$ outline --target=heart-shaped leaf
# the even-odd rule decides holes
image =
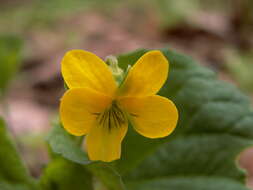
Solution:
[[[177,54],[167,49],[162,49],[163,52],[170,62],[170,68],[169,77],[159,94],[173,100],[179,109],[179,115],[180,119],[177,128],[173,134],[163,139],[148,139],[139,135],[133,130],[129,130],[128,134],[123,144],[123,149],[122,158],[114,163],[116,168],[123,176],[124,180],[128,185],[131,190],[154,189],[165,190],[169,189],[174,190],[179,190],[189,189],[200,190],[204,189],[209,190],[219,189],[234,190],[245,190],[245,172],[236,165],[236,159],[240,152],[253,144],[253,113],[250,107],[248,98],[242,94],[233,86],[224,82],[217,80],[213,72],[197,64],[189,58],[185,56]],[[136,60],[148,50],[139,50],[129,54],[119,56],[119,62],[124,69],[129,64],[134,64]]]

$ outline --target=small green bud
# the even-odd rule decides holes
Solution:
[[[122,80],[123,80],[124,72],[118,65],[118,61],[116,57],[111,55],[106,57],[106,62],[109,66],[110,70],[111,70],[114,77],[118,85],[121,84]]]

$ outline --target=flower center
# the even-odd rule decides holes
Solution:
[[[99,113],[95,113],[97,116],[97,120],[100,126],[101,126],[108,129],[109,131],[113,128],[117,128],[126,123],[127,121],[126,115],[125,114],[120,108],[117,104],[118,103],[114,100],[109,108],[104,111],[105,112]]]

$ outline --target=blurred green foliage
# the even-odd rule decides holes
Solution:
[[[83,13],[90,10],[97,10],[101,12],[112,13],[119,7],[127,7],[131,9],[138,9],[140,14],[142,14],[141,10],[149,7],[148,11],[151,11],[159,16],[162,27],[171,27],[186,20],[191,15],[199,11],[214,10],[218,10],[228,14],[237,9],[240,5],[245,8],[250,11],[253,9],[247,4],[251,3],[250,0],[245,0],[240,2],[237,0],[225,0],[221,1],[217,0],[208,0],[204,1],[196,0],[150,0],[152,1],[142,0],[137,1],[133,0],[120,1],[114,0],[92,0],[94,1],[86,0],[56,0],[52,1],[48,0],[32,0],[28,1],[25,1],[9,3],[3,3],[0,7],[0,24],[7,27],[0,28],[0,32],[6,32],[10,31],[19,32],[30,31],[33,27],[46,26],[48,25],[53,27],[57,24],[56,20],[63,18],[67,18],[74,14],[76,15],[81,12]],[[245,21],[248,17],[245,13]]]
[[[30,190],[27,186],[23,185],[19,185],[9,184],[2,181],[0,183],[0,189],[3,190]]]
[[[0,32],[8,32],[10,31],[18,33],[30,32],[32,29],[40,27],[53,27],[57,25],[57,20],[59,19],[71,17],[72,15],[76,15],[81,12],[83,13],[95,7],[97,9],[104,10],[110,12],[114,5],[118,5],[119,2],[115,0],[110,0],[106,1],[100,0],[96,0],[92,1],[88,0],[53,0],[55,1],[47,0],[32,0],[30,1],[24,1],[20,3],[16,3],[16,5],[14,1],[14,6],[8,3],[0,5],[0,24],[5,27],[0,27]]]
[[[1,145],[0,152],[0,187],[2,186],[1,190],[4,189],[3,187],[9,188],[14,190],[16,189],[20,189],[20,190],[26,187],[32,188],[34,187],[34,183],[33,179],[29,176],[28,171],[25,166],[14,144],[12,139],[9,134],[7,130],[7,127],[4,121],[0,118],[0,147]],[[15,185],[15,189],[14,188]]]
[[[77,190],[92,190],[93,188],[93,180],[91,175],[84,167],[80,165],[66,160],[59,157],[59,158],[54,159],[47,167],[44,171],[40,181],[41,188],[44,190],[72,190],[70,189]]]
[[[80,10],[85,10],[86,6],[88,6],[88,0],[78,0],[74,1],[68,0],[56,0],[52,1],[48,0],[34,0],[26,2],[26,1],[19,4],[12,6],[7,4],[0,7],[1,13],[0,24],[6,26],[0,29],[0,32],[7,32],[9,31],[21,33],[26,31],[30,31],[33,27],[46,26],[48,25],[53,26],[53,21],[57,20],[57,18],[61,18],[65,16],[69,16],[71,13],[76,12]]]
[[[8,35],[0,36],[0,96],[2,95],[7,87],[9,82],[13,78],[19,67],[21,62],[22,41],[21,39],[15,36]]]
[[[200,9],[200,1],[198,0],[180,0],[182,1],[174,0],[157,0],[155,2],[158,9],[158,15],[160,16],[161,24],[163,28],[172,27],[186,20],[188,16],[197,10]]]
[[[252,93],[253,91],[253,66],[252,62],[253,58],[253,51],[251,52],[243,53],[239,53],[235,51],[231,51],[233,52],[228,52],[226,58],[226,67],[227,71],[238,84],[241,89],[248,93]]]

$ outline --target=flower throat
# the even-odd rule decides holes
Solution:
[[[107,108],[104,112],[100,113],[95,113],[93,114],[97,115],[97,120],[100,126],[101,126],[108,129],[109,131],[113,128],[117,128],[126,123],[127,121],[126,115],[125,114],[120,108],[117,104],[118,103],[114,100],[109,108]]]

